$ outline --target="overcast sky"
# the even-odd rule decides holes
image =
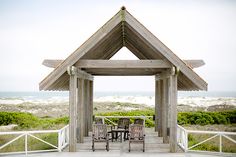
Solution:
[[[119,1],[103,0],[96,1],[60,0],[0,0],[0,91],[38,91],[38,84],[52,69],[45,67],[41,64],[44,59],[64,59],[76,49],[116,13],[120,10],[121,6],[125,5],[128,11],[155,35],[177,55],[182,59],[203,59],[206,63],[206,65],[195,70],[209,85],[209,91],[236,91],[236,1],[232,0],[185,0],[187,1],[149,0],[142,1],[134,0]],[[95,77],[95,91],[150,91],[154,90],[154,77]],[[136,59],[125,48],[112,59]]]

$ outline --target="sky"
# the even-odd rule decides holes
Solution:
[[[44,59],[64,59],[75,50],[113,16],[120,10],[121,6],[125,6],[128,11],[178,56],[182,59],[203,59],[207,65],[194,70],[208,83],[208,91],[236,91],[236,50],[236,1],[232,0],[184,0],[180,1],[168,0],[121,0],[117,1],[105,0],[94,1],[88,0],[85,1],[75,0],[0,0],[0,91],[38,91],[40,81],[53,70],[46,67],[41,64]],[[154,91],[154,77],[95,77],[95,91]],[[136,59],[125,47],[112,59]]]

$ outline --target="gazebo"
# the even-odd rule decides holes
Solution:
[[[55,68],[45,79],[40,82],[39,86],[40,90],[61,91],[69,91],[69,151],[76,151],[76,142],[83,142],[83,137],[88,135],[92,128],[93,104],[93,82],[94,76],[155,76],[155,131],[158,131],[158,136],[163,137],[163,143],[170,143],[170,152],[177,152],[177,91],[190,91],[207,90],[207,83],[198,75],[192,69],[204,65],[203,60],[182,60],[176,55],[136,19],[127,11],[123,6],[120,11],[116,14],[76,50],[64,60],[44,60],[43,64],[49,67]],[[130,50],[139,60],[108,60],[124,46]]]

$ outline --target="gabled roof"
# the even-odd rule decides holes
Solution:
[[[74,65],[80,60],[108,60],[115,54],[124,46],[128,48],[132,53],[142,60],[163,60],[179,68],[180,72],[178,79],[178,90],[207,90],[207,83],[193,71],[194,70],[178,57],[166,46],[157,38],[149,31],[137,20],[123,7],[122,7],[120,11],[115,15],[104,25],[76,50],[67,58],[62,62],[42,81],[41,81],[39,86],[40,90],[68,90],[69,81],[69,77],[67,73],[67,67]],[[156,72],[152,69],[151,69],[147,69],[147,70]],[[150,75],[154,75],[154,73],[150,73]]]

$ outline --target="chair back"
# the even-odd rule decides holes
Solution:
[[[134,124],[144,125],[144,120],[142,119],[135,119],[134,122]]]
[[[93,134],[95,139],[105,139],[107,135],[107,128],[106,124],[93,124]]]
[[[131,125],[130,125],[129,129],[130,137],[131,139],[135,139],[139,140],[143,138],[145,133],[144,132],[144,126],[142,125],[137,124],[133,124]]]
[[[118,120],[118,124],[117,128],[120,129],[128,129],[129,128],[130,120],[129,118],[121,118]]]
[[[95,124],[103,124],[103,122],[102,118],[95,118]]]

